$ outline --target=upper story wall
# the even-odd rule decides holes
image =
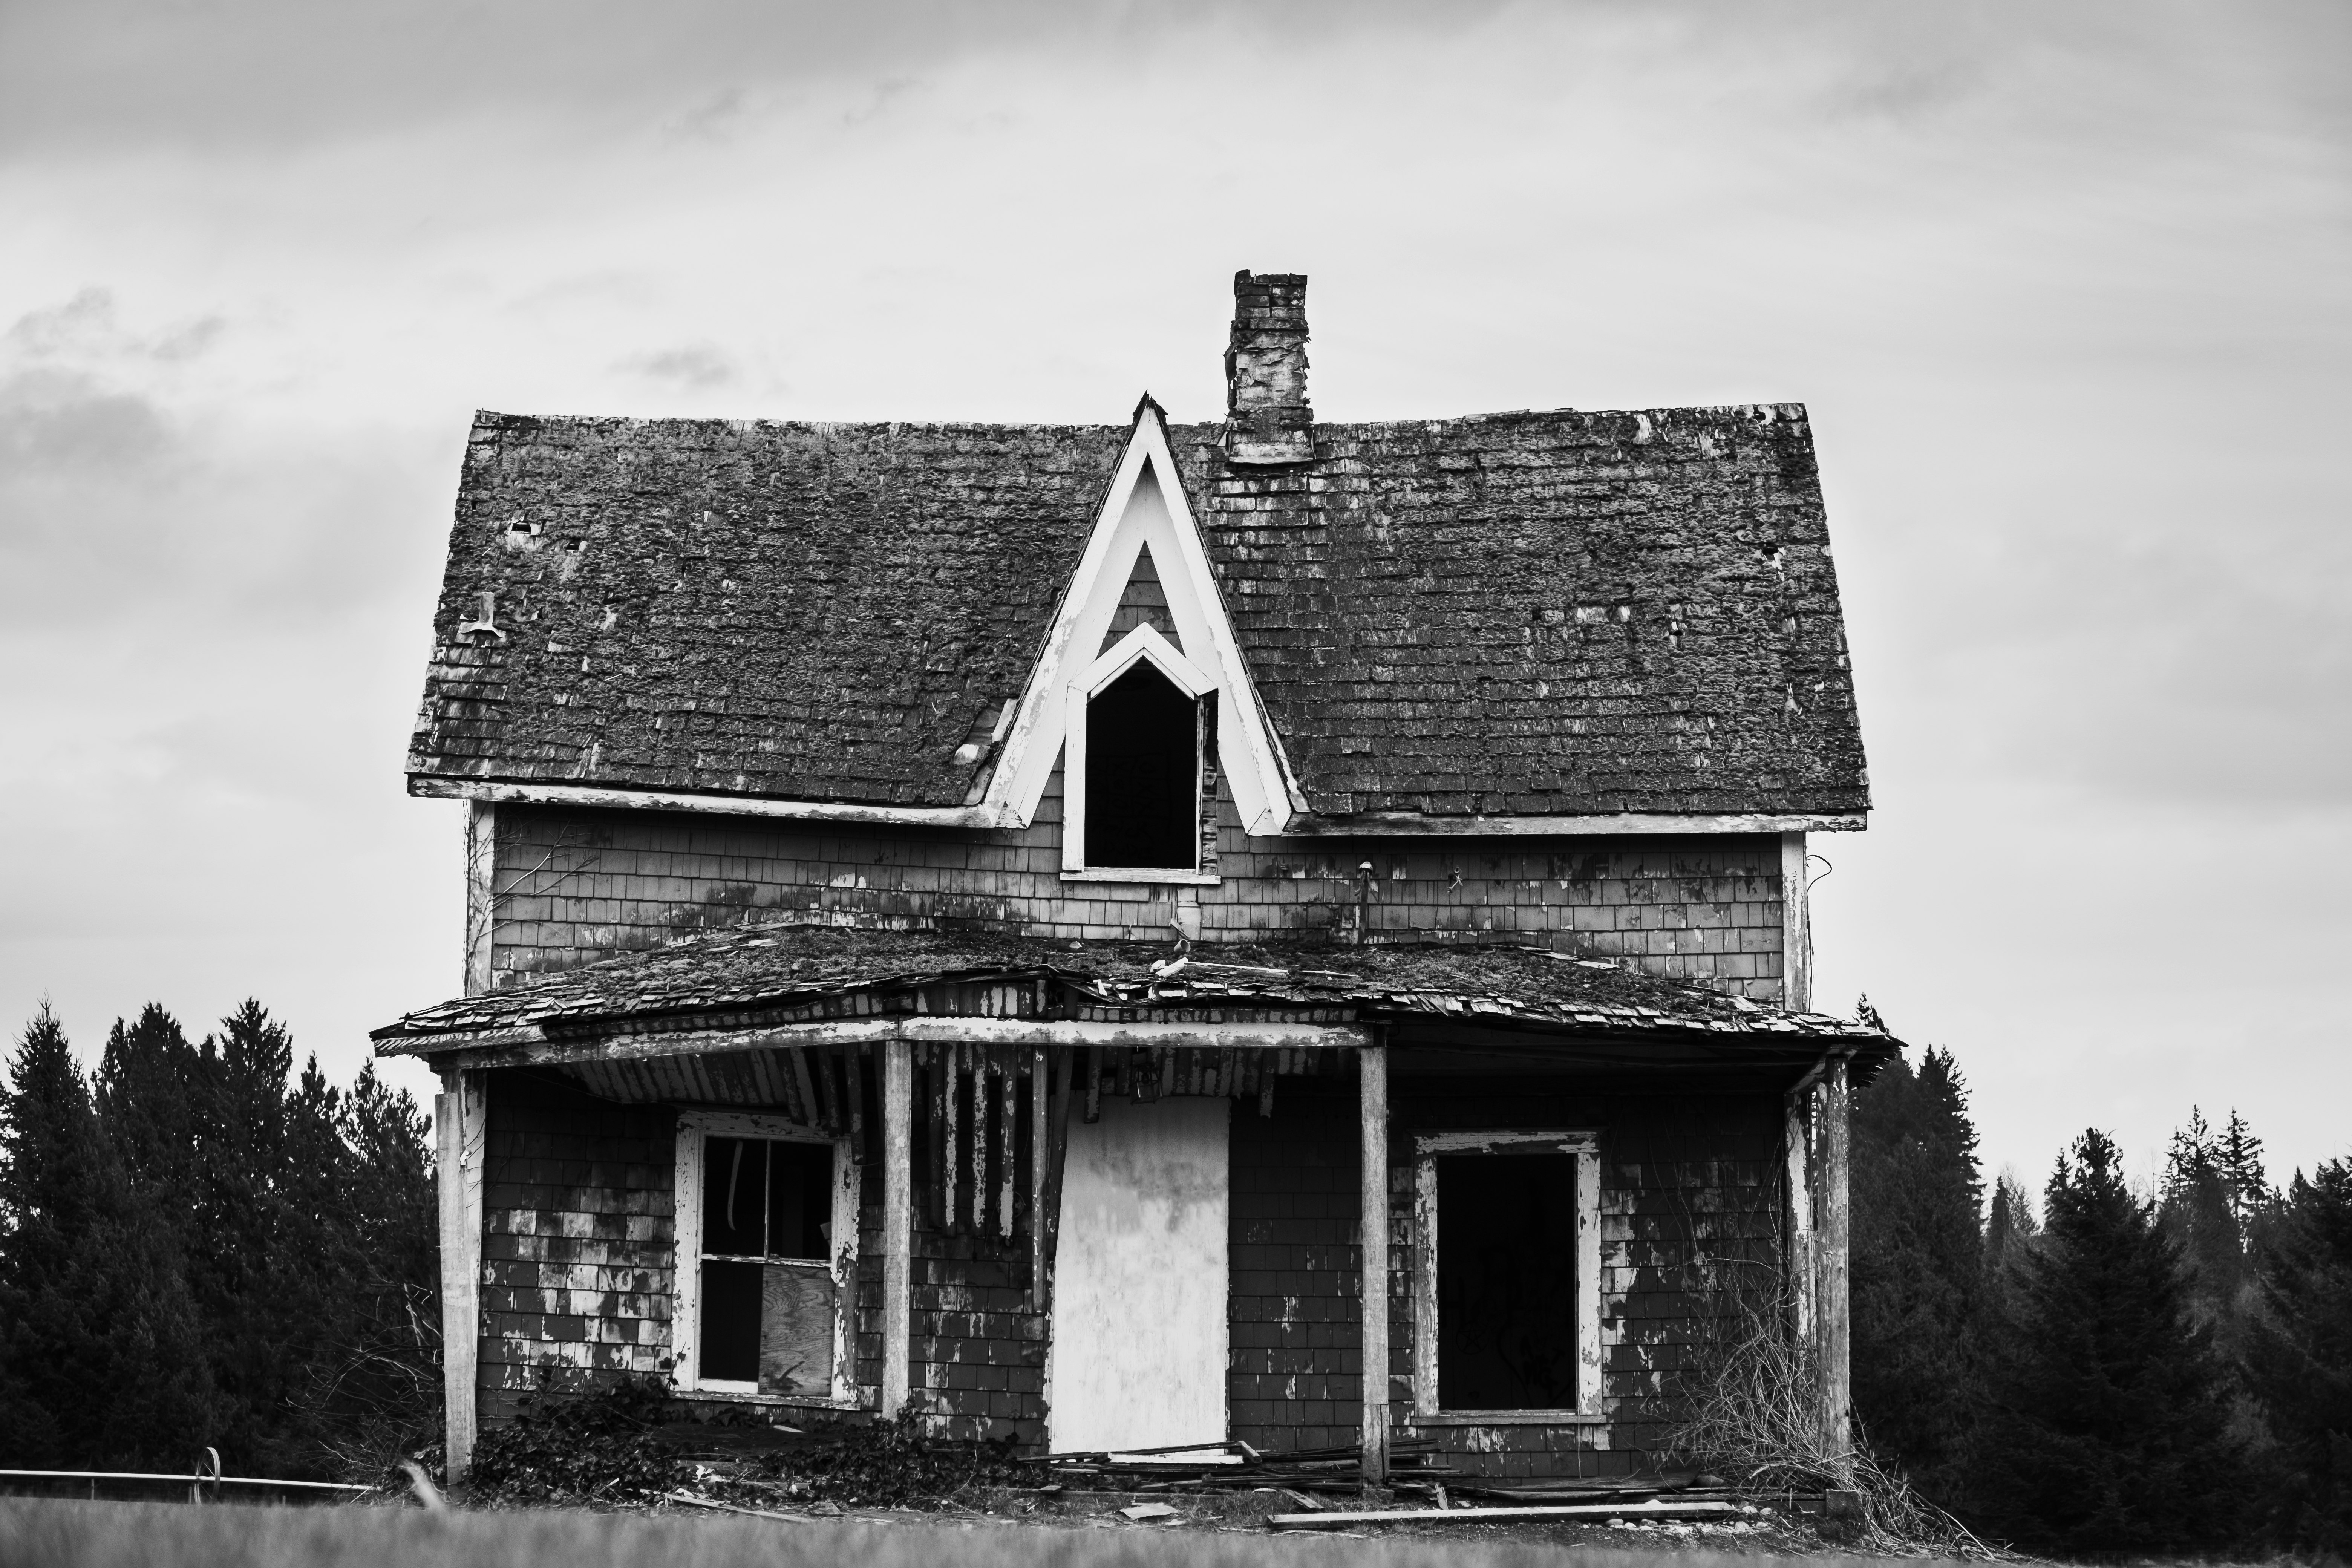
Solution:
[[[1517,938],[1720,986],[1760,1002],[1780,999],[1783,970],[1781,847],[1776,836],[1266,838],[1247,835],[1224,787],[1218,788],[1212,886],[1067,881],[1061,871],[1061,791],[1058,774],[1029,829],[988,831],[873,827],[702,814],[511,805],[498,806],[489,964],[493,985],[713,927],[793,916],[877,926],[957,925],[1076,940],[1176,940],[1181,919],[1210,942],[1363,933],[1368,940]]]

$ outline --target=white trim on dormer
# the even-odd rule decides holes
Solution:
[[[1091,699],[1125,674],[1136,662],[1148,660],[1174,685],[1194,700],[1216,689],[1216,680],[1191,662],[1153,626],[1145,624],[1133,628],[1088,667],[1085,676],[1073,687]]]
[[[1093,699],[1139,663],[1147,663],[1195,702],[1197,752],[1198,700],[1217,689],[1215,681],[1194,665],[1150,625],[1142,625],[1131,629],[1066,687],[1063,738],[1064,782],[1061,857],[1064,879],[1129,882],[1185,882],[1215,884],[1220,879],[1199,870],[1197,847],[1192,868],[1090,867],[1085,854],[1087,801],[1085,787],[1089,707]],[[1200,772],[1195,766],[1194,820],[1200,816]]]
[[[1196,696],[1219,691],[1217,759],[1244,825],[1253,835],[1278,835],[1307,810],[1250,679],[1179,474],[1158,408],[1147,400],[1022,699],[983,802],[1013,825],[1029,826],[1068,738],[1071,693],[1099,689],[1089,683],[1104,660],[1139,647],[1164,670],[1171,656],[1208,684],[1196,688],[1171,674]],[[1150,549],[1183,653],[1148,627],[1138,627],[1099,659],[1089,656],[1103,644],[1139,553]],[[1076,787],[1066,767],[1066,802]]]

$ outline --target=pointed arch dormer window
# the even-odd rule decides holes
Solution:
[[[1213,880],[1201,868],[1204,762],[1214,755],[1215,682],[1153,626],[1144,623],[1119,636],[1070,688],[1066,718],[1063,850],[1065,873],[1101,879]]]

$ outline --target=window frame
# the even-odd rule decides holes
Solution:
[[[1600,1128],[1559,1130],[1495,1130],[1423,1133],[1413,1137],[1412,1381],[1414,1421],[1423,1425],[1592,1425],[1604,1421],[1602,1347],[1601,1340]],[[1576,1300],[1566,1305],[1577,1358],[1577,1405],[1574,1409],[1448,1410],[1439,1405],[1437,1263],[1440,1245],[1436,1161],[1440,1156],[1479,1154],[1506,1158],[1515,1154],[1567,1153],[1574,1156],[1576,1215]]]
[[[856,1271],[859,1254],[858,1215],[860,1171],[851,1140],[774,1113],[683,1110],[678,1113],[674,1171],[674,1239],[671,1331],[674,1384],[680,1394],[751,1402],[854,1408],[856,1404],[854,1346]],[[702,1173],[706,1143],[711,1136],[825,1144],[833,1149],[831,1258],[825,1260],[773,1258],[768,1264],[828,1270],[835,1285],[834,1366],[830,1399],[760,1394],[757,1382],[701,1378],[698,1373],[702,1228]]]
[[[1140,662],[1146,661],[1194,703],[1193,821],[1198,825],[1202,808],[1202,701],[1218,689],[1216,682],[1191,661],[1156,628],[1147,624],[1132,628],[1069,684],[1066,697],[1061,879],[1066,882],[1113,882],[1214,886],[1223,880],[1216,873],[1201,871],[1196,831],[1192,868],[1130,868],[1089,866],[1086,856],[1087,716],[1091,700]]]

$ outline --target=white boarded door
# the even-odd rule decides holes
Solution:
[[[1105,1100],[1098,1122],[1070,1124],[1055,1278],[1049,1440],[1055,1452],[1220,1442],[1226,1437],[1226,1409],[1230,1100],[1221,1097],[1163,1099],[1148,1104]]]

